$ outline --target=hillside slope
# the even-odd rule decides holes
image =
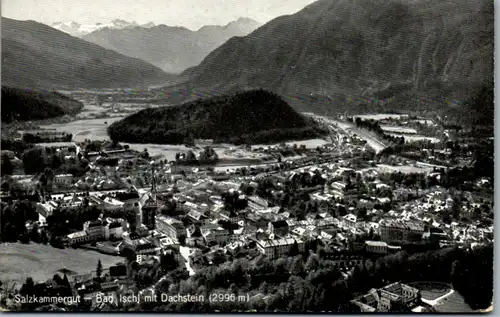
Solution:
[[[180,144],[196,138],[212,139],[216,142],[226,142],[238,144],[245,143],[261,143],[274,142],[297,138],[310,138],[318,136],[324,132],[308,120],[293,110],[285,101],[275,94],[262,90],[256,90],[221,96],[207,99],[203,99],[177,106],[147,109],[141,111],[111,125],[108,129],[108,133],[113,140],[119,141],[141,143]]]
[[[393,95],[405,91],[425,91],[434,90],[443,95],[452,95],[461,98],[470,93],[472,88],[493,77],[493,6],[490,0],[445,0],[439,1],[421,0],[319,0],[295,14],[276,18],[245,37],[234,37],[207,56],[200,65],[184,72],[183,76],[189,78],[186,87],[225,89],[229,86],[244,87],[262,87],[280,93],[315,93],[325,95],[340,93],[364,95],[372,95],[383,92]]]
[[[51,118],[61,116],[67,114],[73,114],[79,111],[83,108],[83,104],[80,102],[55,92],[39,90],[22,89],[10,87],[2,86],[1,101],[2,99],[1,114],[1,121],[8,123],[14,121],[27,121]]]
[[[85,40],[116,51],[127,56],[138,58],[148,62],[170,73],[179,73],[190,67],[197,65],[213,50],[234,36],[245,36],[260,26],[256,21],[243,18],[223,26],[205,26],[197,31],[192,31],[186,28],[161,25],[149,28],[141,27],[119,29],[107,28],[95,31],[81,37]]]
[[[18,21],[2,17],[2,83],[10,86],[60,88],[101,88],[130,87],[144,87],[152,84],[170,84],[173,76],[141,60],[128,57],[83,40],[79,39],[40,23],[32,21]]]

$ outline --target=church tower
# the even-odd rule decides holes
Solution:
[[[156,181],[155,171],[154,166],[154,162],[151,162],[152,182],[151,187],[151,191],[149,197],[146,201],[142,207],[142,222],[149,230],[153,230],[155,227],[155,217],[159,208],[158,207],[157,199],[156,194],[157,194]]]

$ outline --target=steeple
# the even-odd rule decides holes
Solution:
[[[156,195],[157,191],[156,184],[155,167],[154,166],[155,162],[153,161],[151,161],[151,172],[152,174],[151,195],[155,202],[156,202]]]

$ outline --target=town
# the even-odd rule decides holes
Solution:
[[[19,131],[2,150],[1,243],[44,244],[55,250],[70,249],[116,257],[115,264],[104,266],[97,255],[91,269],[75,271],[68,267],[42,281],[24,276],[17,286],[3,282],[0,306],[10,310],[35,309],[39,306],[15,302],[14,295],[50,294],[54,296],[79,296],[83,299],[64,306],[65,311],[86,310],[156,309],[175,311],[195,311],[201,307],[177,303],[152,303],[142,299],[160,294],[200,296],[221,292],[249,298],[244,302],[200,303],[218,311],[259,311],[288,305],[284,298],[295,298],[290,303],[294,308],[313,311],[305,282],[335,281],[335,286],[350,282],[344,293],[353,298],[337,299],[351,311],[366,312],[410,311],[429,312],[448,311],[435,299],[451,290],[441,275],[449,275],[453,263],[453,279],[460,279],[469,262],[457,267],[458,260],[468,255],[480,257],[493,244],[493,139],[485,136],[478,140],[477,133],[433,119],[393,114],[323,117],[306,113],[330,132],[322,143],[302,141],[258,146],[231,146],[231,152],[240,151],[243,156],[266,159],[247,165],[238,165],[223,156],[227,148],[208,140],[196,140],[173,158],[132,149],[117,142],[89,140],[75,141],[70,133],[45,129]],[[333,311],[324,296],[336,296],[338,289],[325,286],[324,294],[318,297],[323,311]],[[455,293],[474,298],[463,281],[454,283]],[[297,285],[301,290],[280,290],[282,285]],[[364,289],[363,279],[381,287]],[[132,295],[137,301],[119,301]],[[434,269],[422,269],[422,264]]]

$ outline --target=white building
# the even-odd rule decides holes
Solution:
[[[71,186],[73,182],[73,175],[69,174],[59,174],[61,175],[56,175],[54,178],[53,185],[58,186]]]
[[[366,251],[371,253],[380,254],[387,254],[388,252],[388,246],[386,242],[378,241],[365,241]]]
[[[205,225],[200,228],[202,236],[204,237],[207,243],[211,242],[222,243],[227,243],[229,240],[229,231],[216,224],[207,224],[209,225]]]
[[[294,244],[297,243],[298,249],[299,252],[303,252],[305,248],[305,245],[303,241],[294,239],[280,239],[272,240],[261,240],[257,241],[257,247],[261,253],[267,256],[272,259],[279,258],[287,254],[291,249]]]

